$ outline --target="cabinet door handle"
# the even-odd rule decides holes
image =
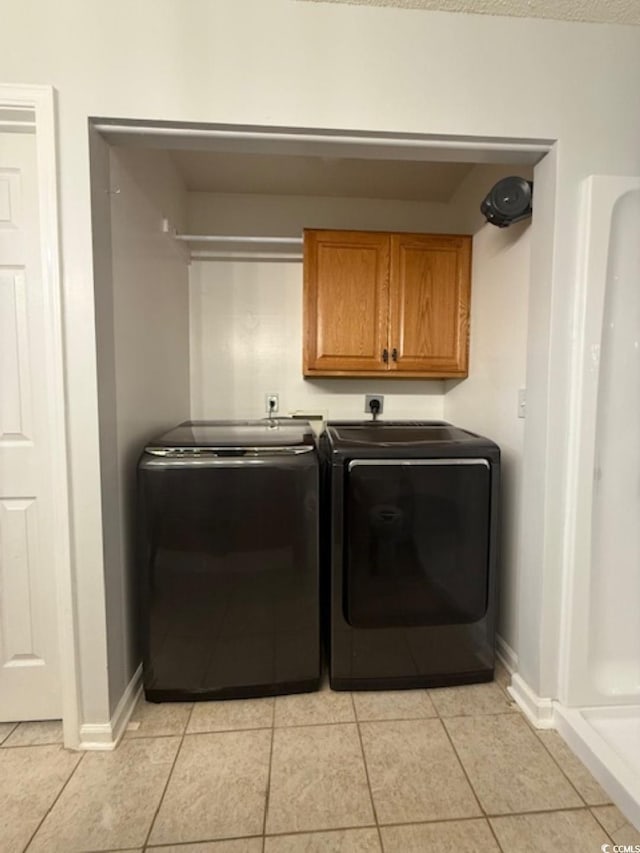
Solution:
[[[382,352],[382,359],[384,363],[388,363],[389,358],[388,349],[384,348]]]
[[[398,355],[397,348],[394,347],[392,350],[391,357],[392,355],[392,360],[396,363],[398,359]]]

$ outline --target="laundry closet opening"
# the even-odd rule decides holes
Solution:
[[[442,419],[491,437],[501,447],[503,464],[501,535],[499,551],[499,650],[512,666],[517,656],[517,587],[522,558],[523,469],[525,454],[527,363],[532,336],[546,336],[545,316],[529,286],[533,235],[538,234],[538,266],[550,258],[552,229],[537,226],[538,196],[547,218],[553,214],[554,169],[544,167],[551,144],[544,141],[476,140],[352,132],[218,126],[169,126],[96,119],[90,125],[93,234],[104,550],[111,712],[140,666],[135,575],[135,468],[144,442],[185,419],[263,418],[267,395],[277,395],[278,414],[362,420],[365,394],[384,394],[384,418]],[[465,379],[303,378],[302,237],[305,228],[472,236],[469,372]],[[514,174],[535,182],[533,217],[503,229],[487,224],[479,204],[497,180]],[[539,445],[527,442],[534,464]]]

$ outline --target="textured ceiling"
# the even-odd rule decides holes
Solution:
[[[359,5],[378,6],[391,6],[401,8],[498,15],[534,18],[544,18],[577,22],[590,22],[640,25],[640,0],[301,0],[301,2],[347,3]]]

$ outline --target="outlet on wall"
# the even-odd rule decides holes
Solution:
[[[369,414],[373,414],[372,403],[373,403],[375,408],[375,400],[378,404],[378,408],[376,414],[382,414],[383,410],[384,400],[384,395],[374,394],[366,394],[365,397],[365,404],[364,409],[365,413]]]
[[[265,397],[265,410],[268,415],[277,413],[279,409],[279,394],[266,394]]]

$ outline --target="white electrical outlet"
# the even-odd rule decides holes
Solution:
[[[269,415],[277,413],[279,410],[279,394],[266,394],[265,397],[265,409],[267,414]]]

